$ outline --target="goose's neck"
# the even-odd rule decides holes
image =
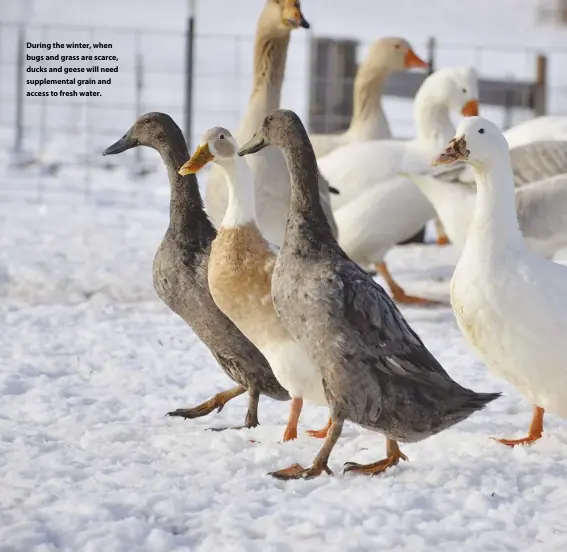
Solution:
[[[237,156],[229,162],[220,166],[225,174],[228,190],[228,205],[221,226],[224,228],[233,228],[247,225],[252,222],[256,223],[254,184],[253,176],[249,168],[245,159]]]
[[[353,107],[353,114],[350,126],[348,131],[356,140],[363,141],[377,139],[381,135],[389,134],[389,130],[387,121],[383,113],[381,101],[383,85],[391,71],[385,67],[367,67],[361,66],[356,76],[354,84]],[[378,128],[383,125],[387,128]]]
[[[195,233],[195,227],[202,223],[206,226],[212,226],[205,213],[202,199],[199,190],[197,179],[193,174],[185,176],[178,175],[179,168],[188,160],[189,156],[186,144],[165,144],[158,150],[168,170],[168,175],[171,189],[170,210],[170,230],[177,232],[188,232]]]
[[[448,141],[453,137],[455,130],[450,118],[449,108],[444,104],[436,101],[424,90],[420,89],[416,95],[414,107],[414,118],[416,122],[417,132],[417,138],[420,143],[435,150],[443,149]]]
[[[296,139],[281,147],[290,174],[291,190],[291,199],[287,222],[286,235],[291,225],[297,217],[301,222],[304,230],[304,236],[315,241],[334,240],[331,228],[320,202],[318,178],[319,173],[314,151],[305,131],[302,129],[297,131]]]
[[[473,222],[471,226],[472,234],[482,243],[483,247],[488,247],[493,250],[498,249],[507,250],[511,248],[523,248],[523,239],[518,222],[515,203],[515,192],[512,169],[509,156],[494,161],[490,167],[475,168],[475,174],[477,185],[477,198]],[[471,240],[467,239],[467,243]]]
[[[260,23],[256,36],[254,56],[253,87],[246,112],[239,129],[239,133],[248,134],[254,132],[265,116],[269,113],[276,110],[280,107],[281,90],[284,77],[287,53],[290,37],[289,32],[276,35],[263,29]],[[249,135],[241,138],[249,139]]]

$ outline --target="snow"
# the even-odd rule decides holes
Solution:
[[[236,398],[220,413],[189,422],[164,416],[171,409],[195,405],[232,385],[191,330],[159,301],[152,287],[152,259],[167,226],[169,193],[165,172],[156,153],[145,149],[141,163],[151,171],[146,177],[132,176],[140,159],[134,151],[103,159],[99,152],[120,137],[133,122],[134,110],[92,110],[88,127],[81,105],[59,110],[51,107],[49,120],[69,127],[63,133],[46,133],[41,164],[15,170],[10,164],[12,105],[4,95],[12,92],[9,67],[3,65],[0,144],[0,552],[275,551],[452,551],[458,547],[469,552],[555,552],[567,549],[567,426],[563,420],[548,415],[543,439],[531,448],[508,449],[488,438],[525,435],[532,408],[511,386],[492,376],[467,346],[447,305],[432,309],[403,308],[411,324],[455,380],[478,391],[502,391],[504,396],[464,422],[426,441],[401,447],[410,460],[373,479],[341,474],[345,461],[376,461],[385,455],[384,437],[347,423],[329,463],[336,476],[307,481],[278,482],[265,474],[296,462],[309,465],[322,442],[307,437],[303,430],[323,427],[328,415],[324,408],[305,405],[297,441],[281,443],[289,405],[262,398],[259,429],[211,433],[207,428],[242,424],[246,410],[246,397]],[[398,13],[373,0],[334,1],[304,0],[304,11],[318,34],[359,37],[367,42],[382,34],[407,35],[421,54],[426,37],[435,33],[441,42],[479,43],[501,47],[479,54],[472,48],[439,50],[444,64],[468,63],[480,58],[488,74],[532,74],[531,53],[517,53],[525,45],[557,52],[567,44],[564,30],[534,26],[535,0],[483,0],[419,2],[398,0]],[[234,126],[246,100],[250,70],[251,34],[263,0],[199,2],[198,66],[203,68],[197,96],[196,136],[211,125]],[[1,0],[3,20],[18,20],[24,14],[34,24],[78,24],[184,30],[186,1],[142,2],[131,0],[90,2]],[[408,292],[448,301],[448,283],[458,254],[451,247],[405,246],[387,256],[391,271]],[[293,38],[283,103],[300,111],[305,108],[305,52],[308,34],[299,32]],[[181,123],[181,80],[150,72],[145,108],[169,110]],[[168,32],[144,43],[151,71],[163,68],[178,70],[182,61],[182,35]],[[131,77],[126,71],[113,92],[118,99],[130,93]],[[128,34],[123,40],[109,31],[129,63],[133,52]],[[215,39],[214,31],[240,34],[238,41]],[[42,111],[29,110],[26,122],[37,126]],[[0,37],[3,59],[10,55],[7,32]],[[554,85],[565,86],[559,63],[555,63]],[[34,150],[40,137],[31,131],[25,146]],[[226,45],[238,44],[231,59],[221,57]],[[407,118],[407,103],[397,109]]]
[[[167,225],[167,180],[162,168],[157,173],[133,181],[123,169],[110,173],[100,169],[93,178],[93,196],[86,202],[71,170],[47,179],[46,185],[61,190],[41,207],[24,193],[4,192],[0,204],[2,227],[0,238],[0,332],[2,361],[0,365],[0,551],[71,551],[316,550],[452,550],[461,544],[468,551],[558,551],[567,546],[567,496],[563,491],[567,470],[567,426],[549,415],[544,438],[532,448],[509,450],[488,437],[524,434],[531,414],[530,405],[511,387],[491,375],[472,354],[459,331],[448,306],[434,309],[403,309],[410,322],[454,378],[477,391],[504,391],[504,396],[460,425],[421,443],[401,447],[411,460],[374,479],[341,474],[344,461],[374,461],[384,456],[384,437],[348,423],[329,463],[336,476],[309,481],[279,482],[266,475],[268,471],[298,462],[308,466],[321,443],[304,435],[304,430],[325,425],[326,409],[305,405],[298,441],[281,444],[288,404],[261,399],[259,429],[209,433],[206,428],[242,424],[247,399],[238,397],[220,413],[193,422],[169,418],[164,413],[178,407],[195,405],[231,384],[190,330],[157,299],[151,284],[151,260]],[[457,254],[451,247],[415,246],[396,249],[390,256],[391,269],[408,291],[448,300],[448,282]],[[1,182],[23,191],[36,176],[33,168],[5,174]],[[127,165],[129,152],[118,159]]]

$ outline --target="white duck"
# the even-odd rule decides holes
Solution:
[[[463,67],[439,70],[427,78],[416,95],[414,110],[418,133],[417,139],[403,142],[390,140],[376,141],[340,148],[319,161],[320,169],[334,179],[332,184],[340,190],[340,195],[333,198],[335,217],[339,230],[339,243],[349,256],[363,266],[372,265],[384,277],[396,301],[400,303],[429,304],[435,301],[409,295],[395,282],[384,261],[385,254],[398,243],[410,237],[435,215],[435,209],[410,179],[395,176],[405,167],[411,167],[417,172],[428,169],[431,157],[455,133],[450,118],[450,110],[461,110],[466,113],[476,113],[478,108],[477,76],[473,68]],[[334,180],[337,173],[342,174],[344,181]],[[334,165],[336,161],[342,163],[342,170]],[[366,155],[374,155],[373,161]]]
[[[340,194],[332,198],[333,211],[343,206],[366,191],[394,177],[401,171],[416,172],[427,169],[431,158],[450,138],[455,130],[450,118],[450,111],[459,112],[466,116],[478,114],[478,79],[476,71],[471,67],[443,68],[426,78],[415,96],[413,113],[418,137],[412,140],[376,140],[344,146],[319,159],[318,163],[320,170],[327,179],[330,185],[339,190]]]
[[[310,28],[303,15],[298,0],[266,0],[266,4],[259,20],[256,34],[254,54],[253,87],[246,112],[235,135],[238,142],[248,139],[254,132],[267,113],[279,108],[287,54],[291,31],[299,27]],[[277,245],[282,245],[291,194],[289,175],[283,156],[276,148],[270,147],[250,159],[250,167],[254,176],[256,209],[260,230],[268,240]],[[217,167],[213,167],[206,186],[205,197],[207,212],[217,228],[222,221],[228,204],[228,194],[223,175]],[[332,227],[336,232],[336,227],[331,211],[328,185],[325,179],[320,178],[319,184],[322,204]]]
[[[478,194],[475,211],[464,249],[451,281],[451,300],[455,316],[464,336],[491,370],[511,383],[534,404],[534,412],[528,435],[520,439],[499,439],[503,443],[510,446],[532,443],[542,436],[544,411],[548,410],[560,416],[567,417],[567,370],[565,363],[567,352],[567,268],[542,258],[528,249],[520,231],[516,214],[514,182],[507,141],[495,125],[480,117],[472,117],[461,122],[448,148],[434,160],[433,164],[446,164],[461,160],[471,164],[475,171]]]
[[[404,39],[397,37],[384,37],[374,42],[370,48],[368,54],[357,70],[353,90],[353,114],[349,128],[346,132],[335,134],[311,134],[310,139],[317,158],[322,157],[338,147],[352,143],[356,143],[379,139],[388,139],[392,137],[388,122],[382,108],[382,90],[384,83],[391,73],[416,68],[427,68],[428,64],[416,55],[409,43]]]
[[[212,243],[208,266],[208,281],[211,294],[216,305],[263,354],[269,363],[277,380],[289,393],[292,398],[290,414],[283,441],[297,438],[297,426],[304,399],[318,405],[327,405],[320,370],[300,346],[294,341],[277,316],[271,296],[271,279],[278,252],[262,235],[257,224],[254,196],[254,182],[249,166],[244,158],[237,156],[238,145],[228,130],[216,126],[205,133],[197,150],[179,171],[182,175],[195,173],[211,161],[221,168],[224,174],[229,193],[228,207],[216,237]],[[319,431],[308,431],[311,436],[323,438],[331,424]]]

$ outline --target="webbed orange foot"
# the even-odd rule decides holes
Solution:
[[[316,438],[322,439],[326,438],[328,432],[332,424],[332,421],[329,417],[329,419],[326,426],[320,430],[307,430],[306,433],[310,436]]]
[[[323,473],[327,473],[329,475],[333,475],[333,474],[326,464],[315,464],[307,469],[298,464],[294,464],[291,466],[277,471],[271,472],[268,474],[277,479],[283,480],[304,479],[311,479],[319,476]]]
[[[376,475],[385,471],[389,468],[398,464],[400,460],[408,461],[408,457],[400,451],[396,441],[388,440],[387,443],[387,457],[384,459],[374,463],[364,465],[352,462],[345,463],[343,473],[351,472],[359,473],[363,475]]]

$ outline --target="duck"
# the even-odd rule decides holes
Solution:
[[[239,146],[228,129],[221,127],[214,127],[205,132],[195,152],[179,171],[180,175],[195,174],[210,162],[217,164],[224,172],[229,193],[228,207],[211,247],[208,269],[208,284],[213,299],[218,307],[262,353],[269,363],[277,380],[288,392],[292,399],[288,421],[283,438],[284,442],[297,438],[297,427],[304,399],[312,403],[325,406],[326,402],[320,371],[307,354],[293,339],[277,317],[271,297],[271,279],[277,256],[277,248],[263,237],[257,223],[254,196],[254,180],[246,159],[237,156]],[[308,431],[308,435],[323,438],[328,428],[317,431]]]
[[[450,293],[453,311],[459,327],[466,340],[491,372],[509,382],[533,404],[533,413],[527,436],[519,438],[502,438],[497,441],[509,446],[533,444],[542,437],[544,412],[548,411],[562,417],[567,417],[567,371],[565,367],[567,319],[567,268],[544,258],[530,250],[521,232],[516,209],[514,179],[508,144],[504,136],[492,122],[479,116],[463,119],[446,149],[432,160],[434,166],[462,161],[471,165],[475,173],[477,193],[475,210],[463,250],[451,280]]]
[[[537,254],[550,259],[561,249],[567,247],[567,174],[561,174],[515,188],[515,202],[519,225],[528,248]],[[477,195],[476,186],[463,183],[448,182],[430,175],[424,174],[410,176],[436,210],[451,241],[461,252],[464,248],[468,232],[474,216]],[[515,178],[516,182],[522,178]]]
[[[258,425],[258,407],[260,394],[279,401],[290,400],[289,394],[278,382],[264,356],[244,335],[216,305],[210,293],[207,278],[207,269],[212,243],[217,233],[205,212],[196,177],[192,175],[181,176],[177,173],[189,156],[186,143],[180,128],[169,115],[159,112],[151,112],[139,117],[131,128],[116,142],[104,150],[103,155],[114,155],[139,146],[145,146],[156,150],[160,155],[167,169],[171,191],[169,226],[155,256],[153,264],[153,279],[155,291],[161,300],[188,325],[209,350],[224,372],[237,385],[228,390],[220,392],[196,407],[178,409],[168,413],[169,416],[193,419],[207,415],[214,411],[220,412],[229,401],[242,394],[248,393],[249,401],[244,425],[239,427],[253,428]]]
[[[500,393],[477,393],[461,386],[451,378],[409,325],[393,301],[380,285],[342,250],[328,224],[319,199],[317,162],[305,128],[295,112],[288,110],[279,110],[266,116],[256,133],[237,152],[242,156],[254,154],[271,145],[280,148],[286,160],[291,177],[292,194],[283,246],[278,255],[272,276],[272,299],[279,318],[290,334],[309,354],[321,371],[324,389],[330,412],[331,424],[325,440],[310,467],[305,468],[298,464],[271,473],[278,479],[309,479],[331,471],[328,464],[329,457],[342,432],[343,424],[347,420],[383,434],[387,440],[385,459],[366,465],[348,462],[344,471],[367,475],[380,473],[407,458],[399,448],[398,442],[417,442],[446,429],[465,419],[498,397]]]
[[[309,134],[317,158],[323,157],[338,147],[349,144],[381,139],[391,139],[392,135],[389,124],[382,107],[382,88],[387,78],[394,72],[403,71],[415,68],[427,69],[429,65],[417,55],[407,40],[399,37],[384,37],[375,41],[371,46],[367,55],[358,68],[354,82],[353,93],[353,114],[349,128],[344,133],[326,134]]]
[[[388,268],[385,258],[388,251],[417,232],[436,215],[434,208],[411,180],[400,176],[401,171],[416,172],[428,170],[431,157],[455,134],[450,118],[450,110],[459,110],[466,114],[478,113],[478,79],[476,71],[469,67],[443,68],[427,77],[416,95],[414,106],[414,115],[417,127],[417,138],[409,141],[381,140],[346,146],[317,161],[321,171],[340,192],[332,201],[341,246],[350,257],[364,266],[372,268],[384,278],[395,301],[401,304],[420,305],[437,305],[438,301],[409,294],[398,284]]]
[[[310,25],[305,18],[299,0],[267,0],[260,16],[255,37],[253,74],[253,85],[247,108],[235,135],[238,143],[253,133],[266,114],[279,107],[287,55],[291,32],[299,28],[309,29]],[[273,244],[281,246],[285,229],[285,221],[290,198],[290,183],[286,165],[280,152],[275,148],[268,148],[260,155],[250,160],[250,167],[255,181],[255,198],[258,223],[263,235]],[[207,212],[217,229],[222,222],[228,203],[228,193],[222,171],[215,164],[206,183],[205,200]],[[331,225],[336,233],[336,228],[330,204],[329,185],[321,176],[319,184],[322,203]]]

